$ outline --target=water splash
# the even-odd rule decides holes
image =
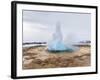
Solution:
[[[66,51],[71,52],[76,50],[76,47],[73,46],[68,44],[66,46],[63,42],[63,37],[61,31],[60,23],[57,23],[56,25],[55,32],[53,34],[52,40],[51,41],[48,45],[48,51],[57,52]]]

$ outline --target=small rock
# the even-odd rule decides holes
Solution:
[[[36,59],[32,62],[39,64],[43,63],[42,62],[40,59]]]
[[[23,63],[24,65],[28,64],[27,65],[31,63],[33,60],[31,59],[29,60],[24,60]]]

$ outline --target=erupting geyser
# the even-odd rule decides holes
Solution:
[[[61,32],[60,23],[58,23],[56,24],[55,33],[54,31],[52,39],[48,44],[48,51],[55,52],[67,51],[71,52],[76,50],[76,47],[73,46],[68,44],[66,46],[63,42],[63,37]]]

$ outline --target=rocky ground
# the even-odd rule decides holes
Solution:
[[[81,46],[78,48],[80,49],[74,52],[50,52],[46,50],[48,49],[44,46],[39,46],[35,47],[23,48],[23,69],[31,69],[46,68],[50,68],[65,67],[77,67],[86,66],[90,66],[91,61],[90,58],[90,52],[91,54],[90,50],[90,46]]]

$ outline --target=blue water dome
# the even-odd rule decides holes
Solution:
[[[57,23],[56,26],[55,31],[52,36],[52,40],[48,43],[48,51],[55,52],[59,52],[66,51],[71,52],[76,50],[76,47],[73,46],[68,44],[66,46],[63,42],[63,36],[62,36],[60,23]]]

